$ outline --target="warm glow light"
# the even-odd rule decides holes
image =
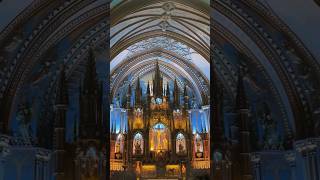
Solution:
[[[143,165],[142,168],[143,170],[148,171],[155,171],[156,170],[156,166],[154,165]]]
[[[166,165],[166,169],[179,169],[180,166],[178,165]]]
[[[193,161],[192,165],[194,169],[209,169],[210,167],[210,161],[206,160],[204,161]]]
[[[110,160],[110,171],[123,171],[123,165],[122,161],[112,160]]]

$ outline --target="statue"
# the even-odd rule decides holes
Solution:
[[[263,148],[266,149],[277,149],[279,146],[277,129],[277,125],[276,121],[272,118],[270,110],[267,104],[264,101],[263,106],[263,111],[261,115],[262,117],[261,116],[263,131]]]
[[[116,108],[120,108],[120,95],[118,94],[115,99],[115,106]]]
[[[198,105],[196,101],[195,95],[193,93],[192,102],[191,103],[192,109],[197,109],[198,107]]]
[[[30,143],[30,137],[32,137],[31,119],[32,117],[32,109],[28,103],[27,104],[26,100],[22,100],[24,101],[19,105],[17,114],[16,119],[18,123],[18,136],[20,136],[26,141]]]
[[[220,163],[223,159],[223,154],[219,151],[215,151],[214,154],[214,162],[216,163]]]
[[[179,151],[181,154],[184,150],[184,148],[181,142],[179,144]]]
[[[197,152],[202,152],[202,147],[201,149],[202,143],[202,141],[200,135],[197,134],[196,137],[195,142],[196,140],[195,144],[196,142],[196,152],[199,153]]]
[[[120,142],[117,142],[115,147],[115,151],[116,153],[120,153]]]
[[[98,173],[99,165],[99,155],[96,150],[95,147],[91,147],[87,149],[86,152],[82,151],[79,153],[78,158],[81,159],[81,165],[80,163],[81,170],[80,175],[82,180],[83,179],[98,179],[99,171]]]
[[[136,141],[135,146],[135,154],[142,154],[141,142],[140,141]]]

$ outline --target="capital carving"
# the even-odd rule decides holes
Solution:
[[[9,150],[10,144],[9,144],[10,142],[10,137],[6,135],[0,135],[0,158],[4,158],[5,157],[10,153],[10,148]]]

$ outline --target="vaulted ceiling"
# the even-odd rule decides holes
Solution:
[[[155,67],[156,61],[160,61],[160,69],[170,82],[177,78],[181,90],[185,84],[192,89],[200,104],[204,95],[209,95],[210,66],[209,62],[210,36],[210,20],[208,12],[201,9],[195,8],[185,3],[177,1],[172,2],[168,1],[148,1],[142,2],[133,6],[132,2],[123,2],[113,1],[111,12],[111,30],[110,34],[111,38],[110,44],[111,48],[111,87],[113,94],[128,86],[128,83],[133,84],[138,77],[146,76],[151,73]]]
[[[186,83],[197,92],[198,97],[202,93],[207,91],[210,79],[208,65],[211,61],[211,70],[215,69],[226,93],[226,98],[231,111],[236,92],[236,85],[240,65],[244,72],[245,84],[251,107],[256,109],[262,104],[267,104],[270,108],[281,129],[283,136],[289,136],[299,138],[307,136],[318,122],[320,109],[320,95],[319,90],[320,68],[318,56],[314,56],[315,48],[310,48],[305,45],[308,39],[293,25],[295,21],[289,18],[290,12],[276,11],[284,17],[278,17],[266,4],[259,1],[237,1],[217,0],[212,4],[214,8],[210,9],[208,1],[191,0],[187,1],[183,0],[168,1],[164,0],[148,0],[112,1],[110,13],[108,1],[102,0],[72,0],[66,1],[40,0],[33,1],[6,26],[0,35],[0,82],[1,116],[2,122],[7,130],[7,122],[14,118],[14,114],[20,99],[30,93],[39,98],[45,107],[50,103],[58,72],[61,64],[65,64],[70,88],[70,92],[74,92],[78,85],[79,77],[83,74],[85,63],[84,58],[87,54],[90,46],[94,45],[97,60],[99,75],[101,79],[108,77],[109,73],[99,65],[111,62],[111,75],[116,74],[121,67],[127,67],[129,72],[133,73],[132,80],[139,75],[151,73],[155,60],[160,61],[161,69],[168,78],[178,77],[181,86]],[[170,42],[156,46],[152,45],[154,38],[164,38],[162,42]],[[109,34],[107,16],[111,14],[111,39],[109,47]],[[214,46],[213,51],[213,56],[210,57],[210,37]],[[121,87],[122,85],[117,81],[113,87]],[[111,59],[106,50],[111,47]],[[317,40],[309,39],[311,43],[316,44]],[[211,22],[213,28],[211,32],[208,26]],[[148,42],[149,46],[144,46],[141,42]],[[314,34],[315,30],[311,30],[309,34]],[[210,23],[209,13],[213,19]],[[301,15],[306,19],[305,13]]]

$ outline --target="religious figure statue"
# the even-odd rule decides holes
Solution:
[[[99,167],[99,157],[97,152],[95,148],[93,147],[89,147],[86,152],[82,151],[78,156],[78,158],[81,159],[80,164],[81,169],[80,174],[81,179],[96,180],[98,180],[98,175],[99,175],[98,171]]]
[[[139,141],[138,140],[135,144],[135,154],[142,154],[141,142]]]
[[[194,94],[192,98],[191,105],[192,109],[197,109],[198,105],[196,101],[195,95]]]
[[[182,171],[181,169],[183,176],[186,172],[186,168],[184,164],[182,164],[182,169],[181,167]]]
[[[222,161],[223,157],[222,153],[219,151],[215,151],[214,154],[214,162],[216,163],[220,163]]]
[[[120,95],[118,94],[115,98],[115,104],[116,108],[120,108]]]
[[[115,151],[116,153],[120,153],[120,143],[118,141],[115,146]]]
[[[179,144],[179,153],[182,153],[184,150],[184,148],[181,142]]]
[[[264,101],[263,106],[263,110],[261,120],[262,118],[262,126],[264,131],[263,136],[263,148],[266,149],[274,149],[278,148],[279,143],[278,141],[277,124],[275,120],[273,119],[269,108],[267,104]]]
[[[162,142],[162,148],[160,149],[166,149],[167,145],[168,145],[168,141],[165,134],[163,134],[163,142],[162,140],[163,144]]]
[[[32,137],[31,119],[32,117],[32,109],[25,99],[20,105],[19,105],[17,114],[18,130],[18,136],[21,136],[25,141],[30,142],[30,137]]]
[[[201,144],[200,140],[197,139],[196,142],[196,152],[201,152]]]

